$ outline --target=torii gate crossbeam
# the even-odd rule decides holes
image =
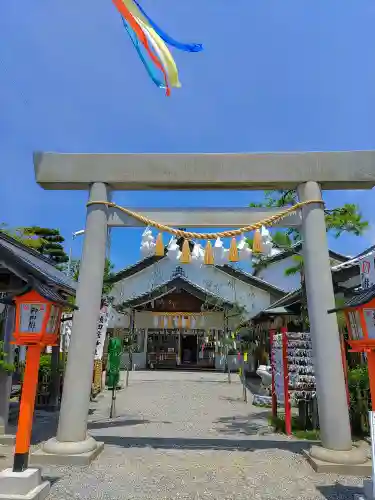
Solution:
[[[67,190],[88,189],[90,202],[109,201],[111,190],[205,190],[210,189],[229,190],[297,189],[300,201],[321,200],[321,189],[371,189],[375,184],[375,151],[350,151],[346,152],[317,152],[222,154],[73,154],[35,153],[34,158],[36,180],[43,188]],[[98,314],[100,303],[106,247],[107,226],[129,226],[131,222],[103,204],[94,204],[87,207],[86,230],[77,296],[78,311],[74,314],[73,331],[70,346],[57,437],[44,443],[43,448],[34,454],[36,463],[77,464],[88,464],[100,451],[103,446],[87,435],[87,423]],[[322,446],[310,449],[310,458],[338,464],[359,464],[366,460],[365,455],[352,447],[350,427],[337,321],[334,315],[328,315],[327,310],[335,308],[323,207],[321,203],[312,203],[302,208],[302,229],[304,244],[304,263],[308,304],[315,365]],[[202,215],[200,226],[212,227],[212,214]],[[173,223],[187,217],[183,210]],[[238,212],[240,227],[243,219]],[[231,225],[236,224],[232,216]]]

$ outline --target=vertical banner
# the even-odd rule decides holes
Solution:
[[[375,275],[374,256],[372,255],[360,261],[360,269],[361,285],[363,289],[369,288],[375,284]]]
[[[276,361],[274,357],[274,342],[275,330],[270,330],[269,335],[270,333],[270,348],[271,368],[272,380],[271,384],[272,402],[272,413],[273,417],[277,417],[277,397],[275,387],[275,379]]]
[[[97,338],[95,354],[95,360],[101,360],[103,356],[104,347],[106,336],[107,329],[109,321],[110,315],[110,306],[103,305],[100,311],[100,313],[97,328]]]
[[[274,391],[276,398],[277,403],[284,406],[284,391],[285,377],[284,373],[283,350],[283,340],[281,334],[273,334],[272,357],[271,355],[272,363],[273,380],[274,386]]]
[[[68,319],[68,318],[72,318],[72,313],[63,313],[62,316],[62,320],[63,320],[60,324],[60,351],[67,354],[69,347],[72,329],[72,319]]]
[[[288,341],[286,329],[282,328],[280,333],[275,333],[275,331],[271,331],[270,333],[272,345],[271,357],[272,369],[272,391],[275,395],[273,398],[273,415],[275,416],[277,412],[277,404],[284,405],[285,411],[285,428],[286,434],[291,435],[291,412],[289,394],[289,385],[288,352]]]

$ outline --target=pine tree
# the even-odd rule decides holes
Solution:
[[[58,229],[44,228],[37,226],[33,226],[29,227],[23,228],[24,236],[37,242],[37,251],[46,256],[53,261],[54,264],[61,264],[67,262],[69,259],[65,252],[62,243],[66,240],[61,235]]]

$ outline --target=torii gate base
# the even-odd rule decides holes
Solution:
[[[86,154],[37,154],[34,158],[37,182],[45,189],[89,189],[91,202],[109,200],[110,190],[237,189],[297,189],[301,200],[321,200],[321,189],[371,189],[375,184],[375,152],[252,154],[139,154],[96,155]],[[335,306],[328,251],[324,213],[320,202],[303,207],[302,220],[307,296],[314,354],[322,446],[310,448],[309,459],[316,469],[358,474],[366,459],[365,453],[352,446],[351,435],[337,323],[335,316],[326,312]],[[96,337],[96,327],[101,296],[109,211],[103,204],[91,204],[87,210],[86,230],[77,296],[78,311],[74,314],[73,329],[69,350],[57,437],[45,442],[41,450],[32,456],[32,463],[85,465],[97,456],[103,445],[87,435],[89,401]],[[225,212],[220,212],[220,219],[213,223],[212,215],[200,224],[227,226]],[[130,225],[128,221],[120,221],[114,217],[111,225]]]

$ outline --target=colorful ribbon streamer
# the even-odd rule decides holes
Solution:
[[[167,34],[157,25],[152,20],[143,9],[136,0],[132,0],[139,10],[146,19],[151,26],[162,39],[165,42],[169,45],[174,47],[180,50],[188,52],[199,52],[203,50],[202,44],[195,44],[197,43],[190,44],[186,44],[179,42],[175,40]]]
[[[137,38],[133,30],[127,23],[124,18],[122,18],[124,26],[144,66],[154,84],[160,88],[165,88],[165,83],[159,79],[152,65],[147,59],[147,55],[145,55]]]
[[[145,68],[153,82],[160,88],[165,88],[167,97],[170,95],[170,87],[177,88],[181,86],[178,75],[177,66],[168,48],[164,42],[183,51],[192,52],[198,52],[204,49],[201,44],[184,44],[176,41],[160,29],[148,16],[136,0],[112,0],[122,17],[124,26]],[[156,74],[157,69],[161,71],[165,81],[163,83]]]

